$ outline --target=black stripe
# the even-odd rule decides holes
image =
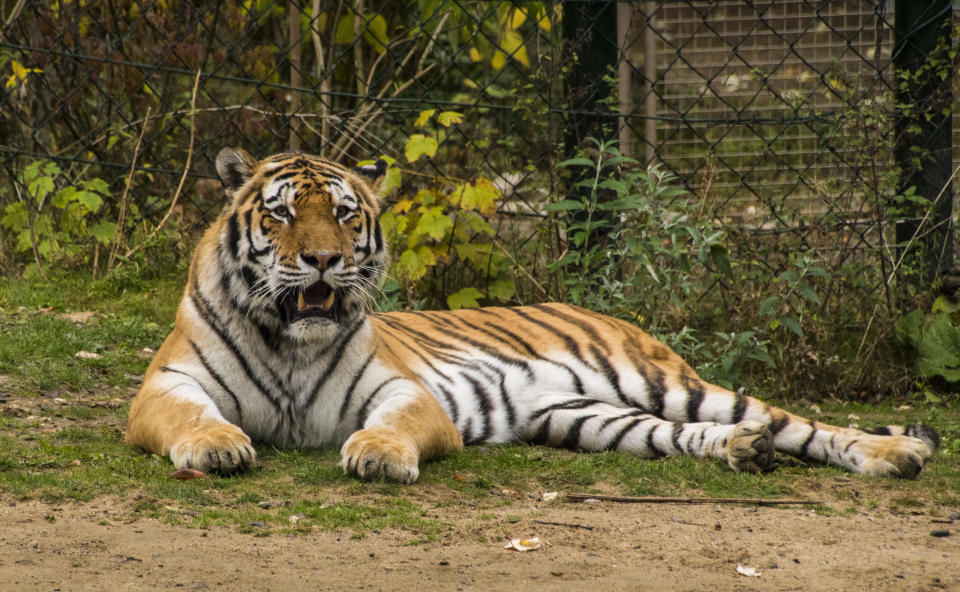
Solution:
[[[671,438],[675,448],[679,451],[683,451],[679,441],[685,426],[681,423],[674,423],[673,425]]]
[[[472,435],[473,426],[472,417],[468,417],[465,422],[463,429],[461,431],[461,436],[465,444],[469,445],[474,444],[478,442]]]
[[[561,339],[564,344],[567,351],[586,365],[593,367],[585,359],[578,343],[569,335],[560,331],[555,327],[530,315],[518,308],[504,308],[500,310],[508,311],[520,317],[530,323],[538,326]]]
[[[662,417],[664,407],[666,390],[663,371],[658,367],[645,361],[647,357],[636,343],[630,340],[625,340],[621,345],[634,368],[644,381],[646,388],[647,405],[633,404],[647,410],[655,416]]]
[[[598,364],[602,373],[611,387],[615,392],[620,401],[629,406],[634,406],[634,403],[627,398],[620,387],[620,378],[616,369],[609,361],[608,356],[603,355],[597,348],[596,345],[591,343],[588,347]]]
[[[439,391],[446,401],[448,405],[451,418],[451,420],[455,425],[458,421],[459,415],[459,409],[456,401],[448,389],[439,383],[431,386]]]
[[[534,435],[530,439],[531,443],[539,445],[545,445],[549,444],[549,434],[550,430],[551,416],[547,415],[538,428]]]
[[[577,398],[558,403],[538,409],[529,416],[528,421],[532,422],[541,417],[556,410],[570,410],[583,409],[603,402],[585,398]]]
[[[731,423],[738,423],[743,420],[747,407],[748,399],[742,392],[738,391],[735,395],[735,399],[732,414]]]
[[[599,344],[603,349],[606,356],[609,357],[611,353],[609,346],[606,341],[597,331],[594,325],[583,319],[579,319],[558,310],[554,306],[547,304],[538,304],[531,307],[545,313],[560,319],[580,329],[587,334],[593,344]]]
[[[357,333],[359,328],[364,324],[361,322],[357,322],[347,329],[340,332],[337,337],[324,352],[320,354],[322,356],[325,351],[333,350],[333,355],[323,372],[310,391],[312,393],[301,408],[311,407],[314,403],[319,393],[323,386],[339,364],[350,343]]]
[[[654,458],[660,458],[666,456],[666,453],[662,452],[656,445],[654,439],[654,434],[659,426],[660,425],[656,425],[648,432],[646,440],[647,445]]]
[[[679,376],[681,384],[688,392],[688,397],[686,405],[686,419],[689,421],[699,421],[699,409],[703,401],[705,395],[702,382],[695,377],[690,376],[688,371],[685,367]]]
[[[221,321],[201,293],[195,288],[189,295],[200,317],[216,334],[237,360],[247,377],[270,402],[278,412],[280,408],[278,401],[281,397],[276,396],[260,379],[254,372],[248,359],[244,356],[235,342],[226,333]],[[276,383],[280,382],[278,378],[268,366],[264,367]]]
[[[228,231],[227,238],[231,256],[233,260],[239,260],[239,244],[241,237],[239,226],[238,216],[236,212],[233,212],[227,220],[227,227]]]
[[[597,416],[594,415],[580,416],[574,421],[568,429],[565,438],[559,447],[576,450],[579,446],[583,423]]]
[[[815,436],[818,430],[815,428],[813,419],[807,422],[811,429],[811,431],[809,435],[802,445],[798,455],[802,457],[807,457],[808,454],[807,451]]]
[[[207,360],[193,340],[187,340],[203,366],[208,373],[227,394],[231,399],[236,410],[238,419],[237,425],[242,428],[243,424],[243,418],[242,409],[237,396],[227,385],[225,381],[222,377]],[[175,372],[189,376],[189,374],[168,368],[168,371]]]
[[[440,370],[433,364],[432,360],[416,349],[405,340],[401,338],[396,338],[396,343],[398,343],[418,357],[430,370],[448,382],[452,382],[451,378]],[[387,322],[383,315],[376,317],[384,323],[385,328],[392,331],[399,332],[391,323]],[[388,343],[384,342],[385,347],[392,352],[393,350]],[[397,357],[402,357],[398,355]]]
[[[624,437],[638,425],[647,420],[636,418],[628,422],[627,425],[622,428],[607,445],[607,450],[617,450]]]
[[[492,423],[491,414],[493,410],[493,406],[482,384],[467,374],[462,374],[463,378],[469,383],[472,389],[474,396],[478,402],[479,412],[483,420],[483,429],[479,436],[480,441],[486,441],[492,433]]]
[[[376,396],[389,384],[398,380],[403,380],[403,378],[394,376],[383,381],[367,398],[363,403],[358,411],[357,419],[356,430],[362,429],[368,414],[368,407]]]
[[[377,353],[375,349],[374,351],[370,352],[364,362],[354,376],[345,392],[343,400],[339,411],[338,422],[342,422],[352,400],[355,388],[366,371],[369,365]]]
[[[775,435],[781,431],[785,427],[790,423],[789,415],[783,414],[778,419],[774,419],[767,425],[773,435]]]

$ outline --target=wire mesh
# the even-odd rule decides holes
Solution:
[[[210,221],[222,202],[212,162],[222,146],[241,146],[259,157],[282,150],[306,150],[350,163],[386,154],[414,173],[470,178],[488,175],[507,196],[502,213],[539,216],[545,197],[563,191],[554,175],[557,162],[572,155],[571,127],[578,116],[594,122],[593,132],[619,138],[622,151],[645,163],[663,163],[699,198],[713,200],[726,221],[756,232],[788,233],[798,247],[828,248],[836,232],[868,247],[881,240],[874,201],[892,197],[893,146],[895,99],[893,1],[845,0],[583,2],[254,0],[249,2],[141,0],[51,2],[3,2],[0,66],[5,82],[0,99],[0,164],[6,181],[0,188],[0,209],[17,200],[16,181],[30,161],[60,162],[64,179],[99,177],[111,188],[100,215],[113,220],[133,162],[132,217],[154,225],[167,209],[189,155],[192,164],[177,215],[187,221]],[[462,123],[430,131],[439,139],[443,157],[406,162],[402,148],[413,134],[426,132],[417,115],[429,109],[462,113]],[[597,40],[615,49],[613,62],[583,74],[584,50]],[[198,92],[190,92],[199,71]],[[953,163],[960,162],[954,140]]]

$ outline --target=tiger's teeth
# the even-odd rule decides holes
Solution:
[[[298,310],[302,312],[305,308],[305,300],[302,292],[298,292]]]
[[[334,294],[332,289],[324,300],[322,304],[322,310],[330,310],[334,302]]]

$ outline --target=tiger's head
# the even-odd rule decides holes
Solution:
[[[330,339],[344,327],[361,318],[369,308],[385,272],[387,252],[379,221],[379,195],[375,190],[386,173],[386,163],[380,160],[373,165],[349,169],[319,157],[298,153],[283,153],[258,161],[241,149],[224,148],[218,155],[215,166],[231,202],[222,215],[219,237],[220,260],[225,273],[225,287],[235,303],[260,324],[269,326],[283,336],[301,341]]]

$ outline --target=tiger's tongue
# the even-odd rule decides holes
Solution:
[[[298,310],[302,312],[311,309],[319,309],[323,311],[329,311],[333,304],[334,300],[334,293],[326,283],[319,281],[314,284],[301,291],[298,296]]]

